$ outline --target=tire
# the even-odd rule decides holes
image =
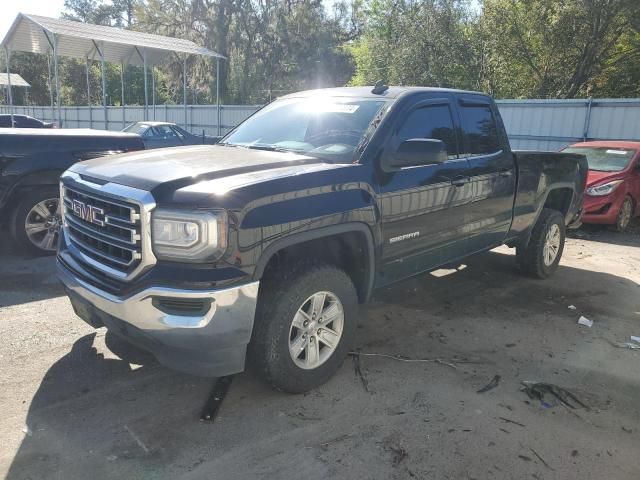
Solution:
[[[626,231],[633,216],[633,210],[634,212],[632,197],[626,196],[616,217],[616,223],[614,226],[614,228],[617,232],[622,233]]]
[[[566,235],[566,231],[563,217],[561,213],[555,210],[549,209],[543,209],[538,220],[533,228],[529,242],[526,248],[521,247],[517,247],[517,261],[522,271],[536,278],[543,279],[548,277],[556,271],[561,258],[564,247]],[[547,253],[551,250],[555,250],[555,255]],[[548,238],[556,238],[547,244]],[[550,248],[555,244],[555,249]]]
[[[9,225],[11,237],[18,247],[27,252],[34,255],[50,255],[55,254],[59,237],[60,218],[59,213],[59,190],[55,187],[43,187],[36,190],[26,192],[20,198],[11,216]],[[27,222],[32,225],[31,231],[27,232]],[[50,214],[45,219],[46,211]]]
[[[249,363],[260,376],[275,389],[291,393],[303,393],[322,385],[338,370],[348,353],[356,333],[358,305],[356,290],[349,276],[343,271],[333,266],[300,262],[287,269],[282,269],[263,281],[260,290],[252,338],[249,348]],[[332,332],[337,333],[339,329],[339,306],[343,309],[341,333],[332,351],[322,338],[335,340]],[[314,298],[324,306],[323,313],[333,320],[323,320],[321,315],[312,316]],[[289,349],[294,348],[298,356],[295,360]],[[327,294],[322,302],[320,292]],[[300,310],[308,314],[303,315]]]

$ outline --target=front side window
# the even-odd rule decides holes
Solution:
[[[426,138],[442,140],[445,144],[449,159],[457,158],[458,150],[455,131],[452,117],[450,109],[447,104],[435,104],[419,108],[410,113],[398,131],[397,136],[398,144],[406,140],[416,138]]]
[[[164,125],[160,125],[155,127],[159,135],[160,136],[164,138],[175,138],[176,134],[171,127]]]
[[[184,139],[188,134],[188,132],[177,126],[173,126],[172,128],[177,136],[182,139]]]
[[[485,155],[495,153],[501,150],[496,123],[489,104],[462,104],[460,108],[461,121],[465,140],[465,154],[473,156],[476,155]]]
[[[573,153],[585,155],[587,159],[589,169],[597,171],[612,172],[621,171],[625,169],[636,153],[635,149],[602,147],[569,147],[561,151],[564,153]]]
[[[248,119],[227,136],[220,144],[267,150],[290,151],[338,162],[343,161],[352,161],[356,148],[360,143],[373,119],[385,103],[385,100],[369,99],[358,99],[346,97],[308,97],[278,100],[267,106]]]

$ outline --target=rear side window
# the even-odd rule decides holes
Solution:
[[[488,104],[469,104],[463,103],[460,107],[461,122],[465,139],[465,154],[470,155],[482,155],[494,153],[501,150],[495,118]]]
[[[37,128],[41,126],[40,123],[36,120],[32,118],[28,117],[21,117],[16,120],[16,125],[17,127],[26,128]]]
[[[405,140],[416,138],[428,138],[441,140],[445,143],[449,159],[457,158],[458,150],[452,115],[449,106],[445,104],[429,105],[416,109],[409,114],[404,123],[400,128],[397,135],[398,144]]]

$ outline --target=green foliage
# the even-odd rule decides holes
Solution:
[[[356,62],[356,73],[350,83],[354,85],[372,84],[379,78],[391,84],[473,88],[478,87],[474,72],[475,67],[473,53],[469,46],[470,25],[474,18],[467,0],[433,0],[429,1],[395,0],[372,0],[366,3],[363,15],[365,19],[364,34],[349,47]]]
[[[620,41],[632,32],[640,19],[640,11],[636,0],[486,0],[483,13],[478,25],[480,44],[483,50],[484,80],[489,90],[501,97],[527,97],[531,98],[562,97],[570,98],[593,95],[595,85],[603,84],[600,77],[611,61]]]

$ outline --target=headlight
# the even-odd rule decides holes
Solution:
[[[152,215],[152,242],[155,255],[160,259],[186,261],[217,260],[224,252],[227,245],[227,217],[225,211],[201,212],[157,209]]]
[[[586,193],[591,196],[604,196],[609,194],[613,192],[617,186],[621,184],[624,180],[617,180],[601,185],[591,187],[586,190]]]

